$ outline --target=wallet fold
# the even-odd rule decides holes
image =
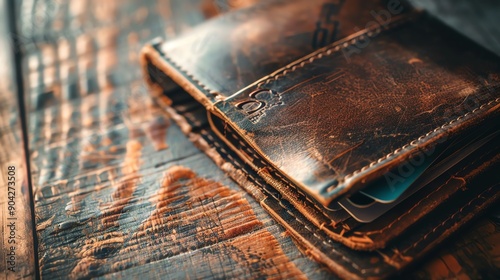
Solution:
[[[393,274],[423,254],[498,199],[498,177],[493,170],[498,167],[500,103],[500,59],[428,14],[399,1],[276,1],[263,3],[223,15],[170,42],[156,41],[145,47],[142,56],[146,79],[156,99],[197,145],[289,230],[305,251],[345,278],[381,277]],[[379,217],[367,223],[358,220],[338,203],[384,181],[392,190],[415,174],[416,170],[426,170],[414,179],[431,178],[402,199]]]

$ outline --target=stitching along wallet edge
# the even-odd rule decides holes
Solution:
[[[498,198],[498,176],[492,171],[498,164],[499,63],[497,58],[431,17],[396,1],[340,1],[335,5],[322,1],[269,1],[216,18],[172,42],[157,42],[145,47],[142,57],[147,80],[157,100],[201,148],[260,202],[279,221],[284,225],[307,252],[343,277],[378,277],[390,275],[422,255]],[[387,208],[377,217],[363,221],[359,215],[375,208]],[[317,50],[325,41],[318,34],[334,42]],[[381,182],[396,182],[388,186],[379,186]],[[322,28],[333,22],[334,29]],[[350,207],[357,207],[358,218]]]

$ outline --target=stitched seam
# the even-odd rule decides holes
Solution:
[[[344,176],[344,180],[355,176],[362,172],[363,172],[374,166],[375,164],[383,162],[384,160],[388,160],[392,157],[399,155],[402,151],[412,146],[417,146],[419,142],[423,142],[424,139],[430,136],[430,135],[439,131],[446,130],[447,127],[458,121],[459,121],[468,116],[474,114],[495,103],[500,103],[500,98],[498,98],[487,103],[483,104],[469,112],[466,113],[446,123],[441,126],[434,129],[424,135],[421,136],[400,148],[395,150],[387,155],[376,160],[367,165],[362,168],[355,171],[348,175]]]
[[[247,144],[237,137],[237,136],[232,128],[229,130],[225,130],[230,133],[229,134],[234,140],[238,141],[238,143],[244,147],[247,152],[251,155],[253,159],[258,161],[261,165],[266,166],[268,166],[255,152],[249,148]],[[331,220],[331,218],[324,214],[324,210],[322,209],[314,202],[304,193],[298,187],[293,184],[291,184],[277,172],[273,172],[273,174],[277,175],[282,181],[287,183],[287,185],[292,187],[295,190],[308,201],[318,210],[319,210],[322,215],[326,218],[330,220]],[[342,221],[338,223],[343,223]]]
[[[284,207],[285,206],[280,203],[277,204],[290,215],[298,222],[303,225],[305,229],[311,233],[314,237],[320,241],[326,246],[332,249],[331,252],[340,257],[349,264],[355,269],[361,273],[366,275],[366,272],[374,270],[375,269],[362,269],[350,259],[346,257],[342,254],[337,251],[333,245],[329,244],[324,237],[317,234],[320,230],[316,228],[314,231],[310,228],[299,218],[292,212],[288,209]],[[251,178],[253,182],[260,186],[262,190],[269,194],[270,194],[266,189],[255,177],[251,175],[240,165],[238,161],[233,158],[226,150],[217,143],[213,137],[204,131],[201,131],[200,135],[201,134],[209,138],[214,145],[218,147],[221,152],[229,158],[232,162],[236,164],[240,171],[244,172],[247,176]],[[433,229],[432,232],[434,232],[441,227],[443,227],[446,222],[451,219],[457,214],[463,211],[464,208],[471,204],[478,199],[481,195],[480,195],[463,207],[458,211]],[[429,233],[424,236],[418,240],[412,245],[404,250],[403,253],[405,253],[409,250],[417,246],[417,245],[428,237]],[[254,153],[251,152],[252,156],[255,157]],[[261,159],[257,159],[262,163],[263,163]],[[487,191],[488,191],[494,187],[490,187]],[[497,101],[497,103],[500,99],[500,97]],[[316,209],[318,207],[315,205]],[[234,135],[231,136],[235,137]]]
[[[303,225],[305,229],[311,233],[314,237],[323,243],[323,244],[332,249],[332,253],[336,255],[341,257],[343,260],[349,264],[355,269],[363,274],[374,269],[362,269],[353,261],[337,251],[335,249],[331,244],[327,243],[326,239],[325,239],[317,234],[318,230],[314,230],[308,227],[305,222],[304,222],[288,209],[286,208],[278,201],[278,205],[290,215],[298,222]],[[250,174],[241,166],[237,160],[236,160],[222,147],[217,142],[213,137],[204,131],[201,133],[210,140],[215,146],[219,148],[220,152],[221,152],[230,159],[232,163],[236,165],[240,171],[244,172],[247,176],[251,178],[253,182],[260,186],[263,191],[269,194],[269,193],[266,189],[255,177]]]
[[[317,234],[319,228],[314,231],[310,228],[300,219],[292,212],[288,209],[284,207],[281,203],[277,204],[290,215],[298,222],[303,225],[305,229],[311,233],[314,237],[320,241],[326,246],[332,249],[332,253],[336,255],[341,256],[343,260],[350,264],[355,269],[361,273],[366,275],[366,272],[376,270],[374,269],[362,269],[350,259],[346,257],[342,254],[336,251],[335,247],[327,242],[324,237]],[[415,247],[420,243],[427,238],[430,232],[434,232],[438,229],[444,226],[447,221],[453,218],[464,209],[480,198],[483,193],[490,191],[494,187],[490,187],[457,211],[447,219],[437,226],[431,231],[415,242],[410,246],[403,250],[402,252],[405,253]],[[251,175],[223,148],[215,141],[213,137],[205,132],[201,133],[206,136],[218,147],[224,152],[224,155],[228,157],[231,161],[235,163],[239,170],[243,172],[251,178],[252,178],[254,183],[258,185],[268,194],[264,186]]]
[[[344,176],[343,180],[346,180],[368,170],[377,164],[389,159],[398,155],[411,146],[417,146],[418,142],[422,142],[426,138],[432,134],[447,129],[445,128],[469,115],[475,114],[479,111],[492,104],[500,102],[500,98],[497,98],[472,110],[441,126],[436,128],[405,145],[382,157],[349,174]],[[258,84],[257,87],[259,88],[273,80],[276,81],[284,77],[288,74],[313,62],[317,59],[321,59],[324,55],[328,55],[335,53],[356,43],[358,40],[363,39],[367,36],[370,37],[374,35],[378,35],[382,29],[380,26],[372,30],[371,30],[354,38],[340,46],[334,46],[327,48],[306,60],[304,59],[292,66],[291,65],[281,72]],[[182,73],[203,89],[206,96],[220,96],[220,93],[211,89],[200,81],[192,74],[183,68],[168,55],[164,52],[160,50],[160,52],[166,60],[179,70]],[[385,30],[389,30],[406,22],[413,18],[412,16],[408,16],[408,17],[392,24]],[[315,204],[315,208],[319,208]]]
[[[376,163],[397,155],[410,146],[415,146],[417,141],[421,141],[433,133],[439,131],[470,114],[474,114],[492,104],[500,102],[500,98],[497,98],[453,120],[435,129],[404,146],[398,149],[360,169],[346,176],[346,179],[356,175],[361,172],[365,171]],[[342,49],[350,46],[356,43],[358,39],[362,39],[366,36],[373,36],[372,30],[355,38],[343,44],[342,47],[337,46],[326,49],[307,60],[302,61],[299,66],[295,65],[279,74],[269,78],[263,82],[258,84],[257,88],[268,83],[273,80],[277,80],[298,69],[312,62],[316,59],[321,59],[325,54],[329,55]],[[302,221],[280,203],[278,204],[301,224],[319,240],[327,246],[333,249],[332,252],[340,256],[354,268],[364,274],[366,270],[362,269],[357,265],[343,255],[336,251],[332,245],[326,242],[324,238],[319,236]],[[165,59],[204,90],[206,95],[219,95],[219,93],[210,89],[200,81],[194,78],[194,76],[184,69],[170,57],[163,53]],[[251,175],[242,168],[238,162],[207,133],[200,133],[210,138],[213,143],[227,156],[248,176],[264,190],[268,193],[262,185]],[[432,232],[444,225],[445,223],[482,196],[480,195],[456,212],[450,217],[434,228]],[[266,164],[260,158],[256,158],[254,152],[249,149],[248,146],[244,145],[247,151],[251,152],[253,158],[257,160],[266,167]],[[404,250],[406,252],[428,237],[429,233],[417,241],[410,247]],[[310,202],[313,202],[292,184],[290,185],[295,189]],[[408,19],[392,24],[389,28],[393,28],[408,20]],[[383,232],[402,217],[385,227],[381,230]],[[376,34],[382,32],[380,27],[373,32]],[[311,203],[325,216],[322,211],[315,203]],[[278,173],[272,172],[283,180],[284,178]],[[240,140],[236,139],[240,144],[244,143]],[[486,192],[494,187],[490,187]],[[412,208],[407,214],[411,212]],[[231,134],[235,139],[235,136]]]
[[[180,64],[176,62],[173,58],[161,49],[158,50],[163,57],[164,58],[175,67],[183,74],[191,79],[195,83],[204,90],[205,95],[208,96],[212,95],[214,97],[223,97],[220,92],[211,89],[199,80],[195,78],[195,76],[187,70],[180,66]],[[274,2],[268,2],[260,3],[257,5],[247,8],[247,12],[256,13],[266,9],[267,7],[277,3]],[[234,13],[226,14],[221,16],[220,19],[230,20],[240,13],[236,12]],[[286,0],[281,0],[277,2],[282,3],[287,2]]]
[[[325,55],[329,55],[335,53],[356,43],[358,40],[367,38],[366,36],[370,37],[381,33],[383,27],[379,26],[376,28],[368,29],[366,32],[352,39],[348,42],[343,43],[342,46],[334,46],[325,49],[314,56],[307,59],[303,58],[304,59],[298,61],[300,65],[289,66],[293,69],[287,69],[283,70],[282,74],[278,74],[275,76],[269,78],[263,82],[258,84],[257,87],[259,87],[270,82],[270,81],[279,79],[280,77],[284,77],[285,75],[298,69],[308,64],[313,62],[317,58],[321,58]],[[199,80],[195,78],[194,74],[185,69],[178,63],[168,54],[162,50],[157,50],[162,54],[164,59],[166,60],[173,66],[183,74],[204,90],[205,95],[208,96],[217,97],[217,96],[221,97],[220,93],[216,91],[211,89]],[[392,22],[389,26],[383,28],[385,30],[389,30],[402,24],[414,18],[411,15],[407,17],[396,22]],[[338,42],[332,43],[337,44]]]
[[[304,66],[324,57],[338,52],[343,49],[345,49],[355,44],[360,40],[366,39],[366,37],[370,37],[378,35],[382,32],[382,28],[384,31],[388,31],[400,25],[409,21],[415,17],[412,15],[410,15],[405,18],[399,20],[395,22],[391,22],[388,26],[383,28],[380,26],[367,30],[363,33],[353,38],[348,41],[337,46],[338,42],[333,43],[331,46],[319,51],[313,56],[307,58],[303,58],[290,65],[286,66],[286,69],[272,76],[258,84],[257,88],[267,84],[272,81],[276,81],[297,70],[304,67]]]
[[[398,222],[408,215],[414,212],[417,207],[424,202],[429,199],[429,197],[437,192],[442,189],[445,185],[441,185],[436,189],[429,194],[421,200],[410,209],[404,213],[391,223],[387,225],[379,230],[370,232],[362,233],[366,235],[371,235],[379,233],[382,234],[388,230]],[[231,127],[227,131],[229,135],[241,145],[246,148],[245,149],[252,157],[254,159],[264,166],[268,166],[261,158],[257,156],[255,152],[249,148],[247,144],[237,137],[235,133]],[[320,208],[306,195],[293,184],[286,183],[294,189],[304,198],[312,204],[319,212],[318,214],[322,215],[325,219],[331,220],[331,218],[324,214],[324,210]],[[202,133],[206,136],[220,149],[224,152],[223,153],[232,159],[232,161],[236,162],[233,157],[229,155],[227,151],[219,145],[215,139],[210,135],[206,133]],[[277,175],[282,181],[287,182],[287,180],[277,172],[273,172],[273,174]],[[245,171],[238,163],[238,167],[242,170],[250,177],[255,181],[257,180]],[[340,221],[336,224],[344,225],[346,221]],[[464,167],[457,172],[461,172],[468,167]],[[263,188],[264,188],[261,184],[257,183]]]
[[[449,217],[440,224],[438,225],[413,244],[401,252],[405,253],[410,250],[417,246],[420,242],[426,239],[430,234],[435,232],[438,228],[442,227],[447,222],[452,219],[458,214],[462,212],[465,208],[470,206],[472,203],[481,198],[483,194],[487,193],[495,187],[497,186],[495,185],[485,190],[472,200],[470,201],[456,212]]]
[[[284,207],[281,203],[278,203],[280,206],[282,208],[298,222],[303,225],[305,229],[311,233],[314,237],[320,241],[326,246],[332,249],[332,253],[342,257],[342,259],[351,265],[355,269],[364,275],[368,271],[374,270],[372,269],[367,270],[361,268],[343,255],[336,251],[334,247],[330,244],[326,242],[325,238],[315,233],[320,230],[316,228],[316,232],[309,228],[302,220],[295,216],[295,214],[288,209]],[[236,164],[240,171],[244,172],[247,176],[251,178],[253,182],[260,186],[262,190],[269,194],[265,187],[242,167],[237,160],[234,159],[225,149],[221,147],[215,139],[205,131],[203,131],[199,133],[209,138],[211,142],[219,148],[230,160]],[[493,186],[478,195],[475,199],[471,200],[468,204],[464,206],[440,224],[434,228],[431,232],[434,232],[441,227],[443,227],[445,223],[461,212],[467,207],[480,198],[482,194],[490,190],[495,186]],[[405,253],[418,245],[419,243],[428,238],[430,232],[402,251]],[[462,171],[466,168],[463,168]]]
[[[299,61],[292,65],[286,66],[288,68],[258,84],[257,88],[267,84],[274,80],[276,81],[297,70],[313,62],[317,59],[321,59],[325,55],[329,55],[351,46],[357,42],[357,40],[363,39],[367,36],[370,37],[381,32],[381,27],[377,27],[374,31],[370,31],[354,38],[348,42],[345,42],[342,46],[336,45],[328,48],[307,59]],[[479,111],[492,104],[500,102],[500,98],[497,98],[479,106],[471,111],[464,114],[440,126],[421,136],[400,148],[397,149],[384,156],[349,174],[344,176],[344,180],[351,178],[358,174],[367,170],[376,164],[395,156],[399,155],[402,151],[412,146],[416,146],[419,140],[420,142],[432,134],[445,129],[445,128],[469,115],[475,114]],[[413,17],[409,16],[409,17],[392,24],[386,29],[389,30],[410,20]]]

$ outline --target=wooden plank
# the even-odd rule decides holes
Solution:
[[[69,54],[70,58],[59,62],[58,51],[64,41],[39,43],[31,56],[35,66],[30,71],[35,77],[31,86],[31,108],[30,119],[33,178],[36,196],[37,231],[40,242],[39,253],[42,278],[108,277],[140,275],[161,276],[169,278],[236,277],[304,278],[304,270],[311,276],[327,276],[326,272],[317,264],[300,253],[291,240],[260,206],[230,180],[201,152],[151,103],[139,69],[137,54],[144,43],[166,30],[173,35],[204,19],[204,15],[184,2],[171,2],[177,7],[174,14],[168,2],[143,1],[138,7],[131,1],[114,7],[116,15],[123,13],[122,9],[131,10],[129,26],[123,23],[116,29],[112,26],[92,29],[92,34],[105,34],[94,38],[83,34],[76,37],[89,50],[81,50],[82,54]],[[80,93],[64,93],[68,79],[54,72],[62,72],[66,65],[73,65],[79,72]],[[82,16],[93,12],[91,6],[86,6]],[[171,16],[179,18],[175,23],[161,16]],[[176,25],[151,28],[152,24],[162,26],[167,23]],[[117,79],[101,79],[107,76]]]
[[[157,36],[170,38],[219,13],[221,7],[214,6],[212,1],[196,0],[98,1],[41,0],[23,2],[28,13],[21,24],[26,32],[22,37],[26,50],[26,78],[29,94],[30,151],[36,215],[39,261],[42,279],[95,277],[108,278],[151,277],[174,278],[332,278],[332,274],[300,252],[286,232],[247,194],[220,171],[204,154],[197,150],[175,125],[149,99],[149,94],[143,83],[137,59],[138,52],[145,42]],[[413,278],[440,278],[492,276],[492,267],[498,267],[498,223],[483,218],[465,234],[445,244],[443,249],[406,274]],[[10,129],[5,120],[16,124],[15,108],[1,107],[3,133],[0,154],[5,159],[19,159],[19,128]],[[453,20],[460,13],[471,17],[479,13],[460,1],[441,1],[449,4],[435,4],[431,1],[418,1]],[[497,33],[487,26],[495,21],[491,11],[486,8],[478,14],[488,13],[488,22],[469,29],[493,49],[498,48]],[[11,102],[13,91],[1,91],[0,98]],[[28,242],[25,264],[30,264]],[[231,1],[244,5],[253,1]]]
[[[0,22],[0,62],[2,66],[0,70],[0,225],[0,279],[16,279],[33,278],[35,274],[34,248],[31,211],[30,206],[31,202],[28,190],[27,175],[19,115],[13,72],[13,63],[11,47],[9,40],[10,32],[5,22]],[[6,19],[8,10],[6,6],[6,1],[0,1],[0,18]]]

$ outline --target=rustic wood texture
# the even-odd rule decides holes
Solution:
[[[10,31],[6,23],[0,21],[0,62],[2,66],[0,70],[0,224],[0,279],[10,279],[33,278],[35,274],[34,245],[33,240],[32,221],[30,207],[31,201],[29,196],[24,149],[23,150],[19,110],[17,103],[13,69],[13,60],[9,41]],[[7,19],[8,10],[5,1],[0,1],[0,16],[2,20]],[[11,265],[6,262],[12,260],[6,255],[12,253],[11,246],[15,247],[15,264]],[[12,166],[16,169],[14,176],[8,176],[8,166]],[[10,223],[15,223],[11,229]],[[8,209],[9,205],[15,208]],[[16,177],[13,181],[10,177]],[[11,238],[12,234],[16,238]],[[11,272],[9,268],[15,271]]]
[[[30,152],[37,227],[39,264],[41,275],[43,279],[100,277],[105,278],[247,278],[333,278],[332,274],[300,252],[286,232],[247,194],[228,178],[203,153],[196,149],[180,130],[151,102],[138,65],[138,53],[143,44],[157,36],[170,38],[217,14],[248,2],[231,0],[232,5],[214,5],[213,1],[197,0],[102,1],[34,0],[19,2],[22,33],[18,38],[24,44],[27,91],[29,103]],[[470,278],[498,276],[500,257],[498,220],[483,217],[467,232],[450,241],[407,274],[414,278]],[[19,150],[14,144],[19,142],[19,128],[10,128],[8,123],[17,124],[17,117],[13,105],[3,106],[5,98],[12,104],[12,91],[2,89],[0,105],[2,138],[0,152],[2,165],[13,158],[19,160]],[[421,0],[438,13],[453,11],[448,17],[452,19],[461,13],[470,16],[477,14],[473,1],[448,1],[448,6]],[[488,27],[495,20],[486,7],[487,22],[470,29],[494,50],[500,50],[499,31]]]
[[[65,32],[68,36],[55,40],[34,34],[34,39],[45,38],[32,44],[27,42],[26,67],[30,70],[26,77],[29,83],[31,148],[40,264],[42,278],[132,277],[195,278],[241,278],[245,277],[302,278],[306,276],[328,276],[320,266],[300,253],[285,232],[251,198],[232,182],[169,121],[151,102],[137,60],[141,46],[156,36],[171,37],[213,15],[222,7],[207,7],[210,3],[195,1],[90,1],[85,4],[75,1],[58,1],[50,26],[64,28],[76,26],[81,32]]]

